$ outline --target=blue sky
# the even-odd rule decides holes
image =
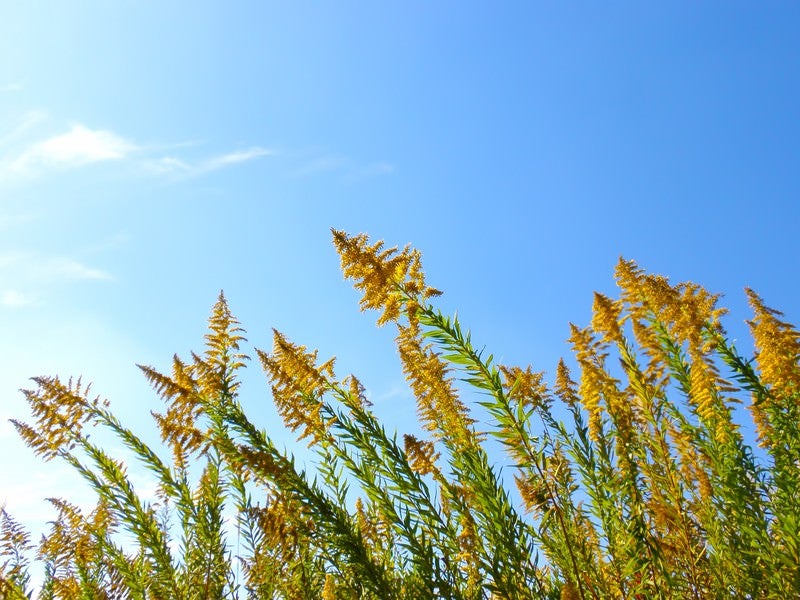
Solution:
[[[0,501],[35,528],[51,515],[38,499],[55,494],[87,499],[71,473],[32,458],[5,420],[28,414],[18,389],[38,374],[83,375],[134,428],[152,437],[148,411],[160,407],[133,364],[139,362],[168,370],[172,354],[200,348],[207,315],[221,288],[256,346],[269,348],[271,326],[326,355],[336,354],[341,375],[353,371],[365,381],[378,413],[402,429],[412,428],[413,405],[387,330],[376,330],[373,315],[359,315],[356,294],[342,278],[328,228],[335,227],[421,248],[430,283],[446,291],[443,301],[499,359],[551,370],[567,349],[568,322],[588,323],[594,289],[612,293],[614,264],[623,255],[650,271],[699,282],[726,295],[732,336],[745,339],[743,286],[752,286],[792,321],[800,321],[796,237],[800,220],[800,9],[793,3],[437,3],[281,3],[29,2],[4,6],[0,20],[0,410]],[[242,398],[256,418],[283,440],[262,377],[254,366]]]

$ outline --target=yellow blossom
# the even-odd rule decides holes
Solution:
[[[334,377],[333,368],[334,359],[329,360],[321,365],[317,365],[317,351],[307,352],[305,346],[297,345],[290,342],[278,331],[274,331],[273,353],[269,354],[259,350],[258,355],[270,381],[275,404],[286,425],[295,431],[300,430],[300,438],[311,437],[314,444],[327,436],[328,424],[324,422],[321,414],[323,393],[330,387],[330,378]]]
[[[308,530],[309,519],[301,505],[287,493],[280,492],[270,498],[266,507],[251,509],[251,516],[255,518],[264,534],[266,545],[275,548],[286,554],[293,554],[298,550],[300,539],[305,536]]]
[[[89,568],[97,568],[104,564],[104,554],[102,546],[98,541],[110,533],[115,521],[104,503],[100,502],[88,517],[84,516],[79,507],[64,500],[51,497],[50,502],[58,511],[58,516],[51,524],[51,528],[47,535],[43,536],[38,552],[39,558],[49,562],[53,569],[55,597],[64,599],[76,597],[72,595],[76,592],[93,597],[100,593],[99,589],[85,589],[86,582],[78,582],[75,575]]]
[[[750,408],[757,431],[760,445],[767,448],[772,444],[773,425],[770,420],[770,413],[776,410],[785,410],[786,405],[798,402],[796,398],[800,390],[800,334],[794,326],[782,320],[782,313],[766,306],[761,298],[750,289],[746,289],[749,302],[754,312],[754,318],[748,322],[754,342],[756,353],[756,359],[762,382],[770,393],[765,397],[753,396]]]
[[[717,307],[719,296],[711,294],[699,285],[689,282],[673,285],[663,276],[646,274],[638,268],[634,262],[620,259],[616,271],[617,282],[622,292],[622,300],[628,304],[632,319],[648,322],[653,318],[668,329],[677,344],[688,343],[690,349],[703,352],[710,350],[710,342],[704,334],[706,328],[721,330],[720,320],[727,310]]]
[[[748,288],[747,293],[750,304],[754,311],[754,319],[749,322],[757,353],[756,357],[762,380],[777,397],[789,396],[800,391],[800,333],[790,324],[781,320],[782,313],[766,306],[758,295]]]
[[[623,337],[620,325],[620,318],[621,306],[616,302],[604,295],[599,293],[595,293],[594,298],[593,314],[591,325],[592,329],[602,336],[603,341],[611,343],[623,343]]]
[[[181,467],[186,467],[189,456],[203,452],[208,442],[207,433],[198,427],[204,411],[198,383],[190,367],[174,356],[171,376],[164,375],[150,367],[139,365],[141,369],[152,386],[166,402],[168,410],[163,414],[153,412],[152,415],[160,431],[161,438],[172,450],[175,464]]]
[[[461,529],[457,537],[459,547],[458,560],[463,561],[463,567],[467,575],[467,585],[471,587],[475,586],[479,581],[480,575],[478,567],[479,559],[478,552],[479,544],[476,532],[476,528],[474,520],[470,513],[462,513],[459,520],[460,521]]]
[[[499,369],[504,379],[504,386],[509,399],[528,407],[548,410],[551,402],[547,387],[543,380],[544,374],[540,372],[533,372],[531,365],[523,369],[518,366],[506,366],[500,365]]]
[[[707,471],[708,459],[687,432],[671,423],[666,422],[667,429],[672,439],[679,458],[679,470],[686,489],[695,489],[699,491],[701,500],[705,502],[710,498],[712,491],[710,479]]]
[[[363,409],[369,408],[371,405],[365,394],[365,389],[360,380],[353,375],[351,375],[346,378],[345,383],[349,398],[348,401],[354,403],[358,408]]]
[[[336,584],[334,576],[330,573],[326,573],[325,580],[321,596],[322,600],[337,600],[336,589]]]
[[[198,374],[198,381],[202,390],[207,396],[215,398],[223,394],[234,394],[239,384],[235,378],[234,373],[237,369],[243,366],[248,357],[239,351],[241,342],[247,340],[243,336],[244,331],[231,312],[223,293],[220,292],[218,299],[213,308],[209,323],[209,333],[205,334],[206,344],[206,351],[203,359],[195,357],[196,367]]]
[[[354,286],[363,293],[360,303],[362,310],[373,309],[382,311],[378,321],[378,325],[397,320],[400,315],[402,304],[408,297],[426,299],[441,293],[426,285],[421,265],[421,253],[407,246],[401,252],[394,248],[385,249],[382,241],[371,244],[365,234],[350,236],[342,231],[332,230],[334,244],[340,256],[342,270],[345,277],[356,280]]]
[[[589,435],[592,440],[597,441],[602,423],[602,409],[601,405],[602,391],[602,380],[598,378],[596,364],[599,359],[593,337],[590,329],[581,329],[571,323],[571,335],[569,339],[573,346],[581,371],[581,375],[578,393],[581,402],[588,415],[588,421]]]
[[[237,445],[236,461],[231,464],[234,468],[247,478],[252,474],[258,479],[263,482],[271,482],[275,476],[281,473],[282,468],[276,461],[273,455],[263,450],[257,449],[244,445]]]
[[[12,421],[27,444],[38,454],[48,460],[54,457],[62,450],[70,450],[81,436],[84,425],[96,416],[96,409],[108,403],[97,398],[89,399],[90,386],[83,386],[79,378],[75,383],[71,378],[66,385],[57,377],[37,377],[32,380],[39,386],[37,390],[22,390],[36,421],[35,427],[16,421]]]
[[[407,327],[398,326],[399,332],[397,344],[404,371],[417,400],[418,411],[424,426],[440,438],[447,438],[464,447],[472,447],[478,443],[477,437],[472,427],[474,422],[469,416],[468,410],[458,397],[446,363],[431,349],[430,345],[422,346],[420,331],[414,325]]]
[[[566,582],[561,589],[560,596],[560,600],[580,600],[581,596],[578,590],[572,582]]]
[[[530,512],[537,512],[542,510],[548,502],[549,495],[544,481],[540,480],[535,481],[530,478],[515,474],[514,478],[517,487],[524,504],[526,510]]]
[[[571,407],[576,406],[579,400],[576,384],[571,378],[569,370],[562,357],[558,363],[556,374],[556,379],[554,391],[559,398],[566,404]]]
[[[408,434],[404,434],[404,446],[411,468],[418,473],[422,475],[437,473],[438,471],[435,463],[439,456],[432,442],[419,440],[415,436]]]
[[[620,459],[624,464],[629,460],[627,446],[636,435],[637,428],[641,427],[641,417],[636,411],[636,404],[629,389],[623,389],[621,382],[611,375],[604,364],[608,354],[603,351],[606,342],[596,340],[591,329],[580,329],[572,325],[572,334],[569,339],[573,345],[581,372],[579,395],[584,408],[588,414],[588,432],[591,440],[598,442],[603,421],[603,404],[615,427],[618,454]]]

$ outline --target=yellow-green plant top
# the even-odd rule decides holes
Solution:
[[[38,376],[24,393],[32,414],[31,422],[13,421],[20,435],[37,455],[69,463],[97,494],[97,507],[87,512],[66,499],[50,499],[57,515],[37,548],[21,525],[0,509],[0,599],[30,599],[33,564],[44,567],[40,598],[200,599],[451,600],[768,599],[800,598],[800,333],[749,289],[754,356],[742,356],[725,335],[720,297],[691,282],[675,284],[622,258],[616,266],[617,297],[595,293],[589,325],[568,327],[574,357],[559,360],[552,381],[529,365],[495,364],[454,317],[445,316],[433,302],[439,291],[427,285],[419,252],[332,230],[343,273],[361,294],[360,309],[377,311],[377,324],[397,327],[396,346],[420,422],[419,431],[389,431],[374,412],[363,383],[353,375],[337,378],[333,363],[275,330],[270,351],[255,349],[282,422],[314,451],[313,465],[301,466],[247,415],[240,397],[240,371],[248,366],[244,332],[221,293],[212,309],[203,353],[173,359],[169,375],[147,365],[140,368],[166,407],[153,415],[164,448],[152,448],[115,418],[107,402],[93,396],[81,381]],[[122,462],[94,441],[87,427],[103,427],[115,435],[158,483],[155,497],[141,497]],[[734,407],[746,399],[761,449],[749,447],[750,425]],[[497,445],[509,455],[502,469]]]

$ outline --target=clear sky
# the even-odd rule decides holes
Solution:
[[[19,388],[39,374],[83,375],[132,427],[153,439],[148,410],[160,408],[133,363],[146,363],[168,371],[172,354],[201,349],[207,316],[221,288],[257,347],[270,348],[272,326],[327,356],[336,354],[341,375],[354,371],[366,383],[377,413],[402,429],[411,427],[414,408],[391,343],[392,331],[375,329],[374,316],[358,314],[357,295],[341,276],[328,229],[332,227],[422,249],[429,282],[446,292],[440,306],[458,313],[477,341],[503,361],[550,370],[567,352],[568,321],[587,324],[594,290],[614,293],[613,270],[619,255],[678,280],[692,279],[726,295],[731,335],[745,338],[744,285],[753,287],[793,322],[800,321],[797,236],[800,212],[800,4],[788,2],[376,2],[30,2],[5,3],[0,12],[0,501],[22,520],[38,528],[52,515],[39,500],[52,494],[85,499],[73,473],[31,457],[6,419],[28,415]],[[283,440],[262,377],[254,365],[242,398],[256,419]]]

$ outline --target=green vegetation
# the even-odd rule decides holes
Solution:
[[[333,236],[345,274],[363,294],[360,307],[379,311],[378,323],[397,326],[397,347],[428,440],[387,431],[371,410],[358,378],[337,376],[333,365],[275,331],[272,351],[256,350],[281,417],[319,456],[314,475],[305,472],[246,416],[238,397],[238,371],[246,366],[243,332],[221,295],[213,309],[204,352],[184,362],[176,357],[170,375],[142,366],[143,373],[166,404],[165,412],[154,415],[165,449],[149,448],[80,382],[40,376],[25,394],[34,420],[13,422],[25,442],[42,458],[65,460],[94,488],[98,507],[88,515],[65,499],[51,499],[57,515],[49,532],[35,549],[24,529],[3,511],[0,523],[0,598],[29,598],[31,560],[45,565],[41,598],[215,599],[220,598],[351,599],[500,598],[623,599],[800,598],[800,334],[749,290],[755,357],[742,357],[725,336],[716,297],[692,283],[673,285],[622,260],[617,267],[618,300],[596,294],[591,327],[571,327],[576,369],[560,361],[551,385],[532,368],[498,364],[475,346],[456,318],[444,316],[433,303],[438,292],[425,283],[418,251],[393,249],[336,231]],[[158,502],[152,505],[138,496],[122,464],[89,438],[89,425],[111,430],[159,481]],[[500,442],[512,459],[518,495],[508,488],[485,448],[491,436]],[[733,405],[747,402],[762,450],[756,453],[744,442]],[[487,431],[479,431],[470,409],[473,402],[491,417]]]

